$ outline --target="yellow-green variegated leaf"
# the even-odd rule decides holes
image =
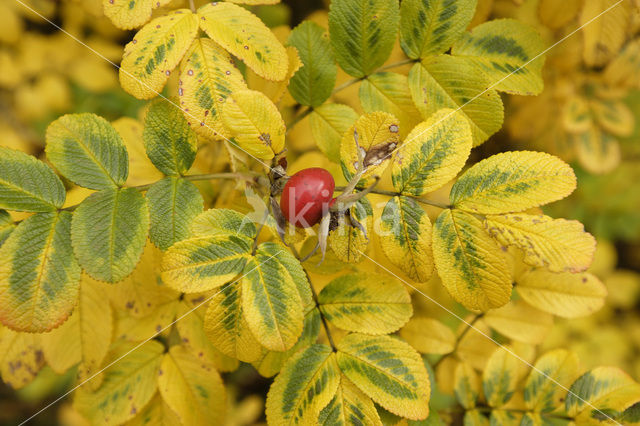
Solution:
[[[592,126],[586,131],[573,137],[573,141],[578,159],[582,167],[592,174],[603,174],[611,172],[621,162],[621,151],[619,141],[608,133],[603,131],[598,126]]]
[[[94,114],[84,113],[62,116],[48,126],[46,134],[46,153],[48,159],[62,175],[73,182],[84,187],[97,190],[124,185],[128,175],[128,155],[124,142],[113,126],[106,120]]]
[[[142,194],[134,187],[124,189],[107,189],[93,194],[84,200],[76,210],[73,216],[71,231],[73,249],[79,263],[87,273],[95,279],[110,282],[118,282],[126,277],[133,271],[141,256],[146,242],[149,226],[149,214],[146,201]]]
[[[242,282],[242,309],[248,325],[258,341],[269,350],[284,351],[290,349],[296,342],[302,333],[304,316],[301,298],[295,283],[282,264],[277,259],[279,252],[273,254],[269,247],[272,243],[264,243],[258,247],[255,255],[247,262],[243,272]]]
[[[504,306],[487,312],[483,318],[486,324],[503,335],[513,340],[531,344],[541,344],[553,326],[553,316],[548,313],[539,310],[520,300],[514,300]]]
[[[409,89],[406,75],[389,72],[378,72],[369,76],[361,82],[359,93],[359,97],[362,107],[365,112],[370,113],[377,111],[382,111],[390,113],[399,119],[400,133],[402,137],[406,136],[407,132],[417,124],[420,120],[421,116],[412,99]]]
[[[58,213],[42,213],[32,216],[21,222],[0,249],[0,321],[5,325],[18,331],[41,332],[50,330],[58,326],[68,318],[77,300],[81,270],[72,253],[70,232],[71,226],[71,214],[65,211]]]
[[[590,105],[596,120],[604,130],[616,136],[623,137],[628,137],[633,133],[635,125],[635,119],[632,112],[623,101],[615,100],[599,100],[592,101]]]
[[[164,426],[181,426],[183,425],[177,415],[163,400],[160,394],[158,392],[134,418],[123,424],[126,426],[147,426],[151,425]]]
[[[380,176],[387,166],[393,152],[400,142],[399,125],[398,119],[389,113],[381,112],[376,112],[362,115],[348,131],[342,136],[340,152],[342,172],[348,180],[358,171],[359,153],[363,158],[364,171],[363,179],[376,174]]]
[[[351,127],[358,118],[358,114],[349,106],[341,104],[326,103],[316,108],[314,108],[309,117],[311,131],[318,147],[332,162],[340,163],[340,158],[341,140],[346,131]]]
[[[449,49],[453,43],[460,38],[474,16],[477,0],[439,0],[426,2],[421,0],[403,0],[400,9],[400,42],[403,50],[410,58],[417,59],[424,58],[428,56],[443,53]]]
[[[581,375],[570,387],[565,399],[565,408],[568,415],[576,418],[576,424],[599,424],[616,416],[627,408],[640,400],[640,385],[631,378],[627,373],[616,367],[597,367]]]
[[[166,175],[182,175],[189,170],[195,159],[197,148],[196,134],[189,126],[179,108],[173,102],[163,98],[160,98],[151,103],[146,115],[143,134],[145,149],[148,157],[159,170]]]
[[[490,426],[489,418],[488,420],[481,412],[476,409],[472,409],[465,412],[464,417],[464,426]]]
[[[387,276],[371,274],[348,274],[335,279],[328,284],[318,295],[319,308],[324,317],[332,324],[344,330],[369,334],[387,334],[395,332],[407,322],[413,313],[410,296],[402,283]]]
[[[259,75],[269,80],[279,81],[285,79],[288,68],[288,57],[285,49],[275,36],[261,20],[247,9],[227,2],[212,2],[201,7],[198,11],[200,26],[211,39],[235,56],[244,61],[246,65]]]
[[[220,286],[230,281],[242,272],[250,256],[252,240],[242,235],[224,234],[218,234],[209,236],[195,237],[175,243],[166,251],[162,264],[162,279],[169,287],[182,292],[191,293],[206,291]]]
[[[204,37],[195,40],[186,54],[180,68],[180,86],[178,90],[180,105],[189,125],[199,134],[209,139],[217,139],[228,136],[221,119],[222,106],[227,97],[233,92],[248,89],[241,73],[235,65],[229,53],[210,39]]]
[[[599,310],[604,304],[607,293],[605,285],[595,276],[589,273],[553,273],[538,269],[526,273],[517,279],[518,293],[527,303],[543,311],[565,318],[574,318],[589,315]]]
[[[464,166],[472,148],[473,144],[472,132],[468,121],[463,114],[450,109],[442,109],[430,116],[428,120],[417,125],[410,133],[405,140],[402,147],[398,149],[393,161],[392,172],[392,179],[394,187],[401,193],[406,195],[421,196],[427,193],[432,192],[441,187],[457,175]]]
[[[181,346],[173,346],[163,357],[158,376],[158,388],[165,402],[177,415],[184,425],[210,425],[220,421],[224,418],[226,407],[226,396],[221,377],[209,360],[198,358]]]
[[[330,40],[338,63],[345,72],[353,77],[360,78],[370,74],[387,60],[393,48],[400,18],[398,0],[334,0],[331,4],[329,14],[329,26]]]
[[[340,383],[334,397],[331,401],[321,412],[318,419],[319,424],[325,426],[346,426],[356,424],[370,426],[383,426],[375,406],[370,398],[361,391],[345,376],[341,374]]]
[[[290,358],[274,381],[267,396],[266,409],[267,420],[270,425],[279,426],[299,424],[315,424],[322,409],[333,399],[340,381],[340,372],[336,363],[336,355],[329,346],[319,344],[315,344],[304,350],[297,353]]]
[[[61,207],[65,203],[66,191],[60,180],[49,166],[25,153],[0,146],[0,208],[23,211],[42,212],[51,211]]]
[[[623,44],[627,39],[626,31],[631,17],[631,3],[621,2],[614,0],[591,0],[584,3],[579,16],[579,23],[583,38],[583,58],[587,66],[596,67],[606,65],[611,58],[619,53]]]
[[[433,228],[433,253],[436,267],[444,285],[454,299],[469,309],[483,311],[500,307],[508,303],[511,293],[512,283],[505,254],[483,228],[482,222],[472,215],[458,210],[445,210],[438,217]]]
[[[262,348],[260,344],[253,335],[243,314],[242,303],[242,287],[239,282],[229,284],[211,299],[204,320],[204,330],[214,347],[226,355],[238,359],[243,362],[252,362],[258,359],[261,354]]]
[[[561,118],[565,130],[570,133],[575,134],[579,134],[585,132],[592,126],[593,118],[589,106],[589,104],[585,98],[580,96],[571,96],[566,102],[562,110]]]
[[[480,378],[473,368],[469,364],[462,362],[457,365],[454,375],[454,389],[455,395],[460,404],[467,410],[474,408],[480,394],[481,384]]]
[[[524,401],[527,409],[543,412],[553,411],[560,406],[564,398],[566,391],[561,387],[568,388],[578,376],[578,358],[575,353],[562,349],[555,349],[544,354],[537,360],[526,381],[524,387]]]
[[[136,28],[146,23],[151,18],[152,10],[170,2],[170,0],[102,0],[105,16],[109,18],[116,27],[127,30]]]
[[[13,222],[11,215],[5,210],[0,210],[0,247],[13,231],[16,226]]]
[[[107,353],[112,340],[113,318],[106,288],[85,275],[81,282],[79,300],[71,317],[59,327],[42,335],[41,340],[43,352],[48,365],[58,374],[62,374],[74,365],[79,363],[77,375],[80,381],[85,380],[98,372]],[[97,377],[86,385],[93,388],[100,384]]]
[[[253,239],[257,231],[253,222],[248,219],[248,217],[232,209],[209,209],[197,216],[191,224],[190,231],[193,237],[201,237],[222,234],[233,234],[242,236]]]
[[[15,389],[21,388],[29,383],[33,380],[44,365],[45,360],[42,352],[39,335],[30,333],[17,332],[5,327],[0,326],[0,375],[4,383]]]
[[[121,85],[125,91],[139,99],[149,99],[155,97],[161,92],[171,73],[181,60],[197,34],[198,28],[198,17],[187,9],[179,9],[168,14],[154,19],[143,27],[125,47],[119,75]]]
[[[504,405],[513,397],[517,384],[521,378],[521,371],[526,365],[512,353],[514,351],[507,346],[496,349],[490,357],[483,372],[482,382],[485,397],[488,404],[492,407],[498,408]]]
[[[261,250],[265,255],[274,256],[281,265],[284,271],[291,279],[295,283],[305,314],[311,307],[315,307],[315,304],[306,273],[300,262],[284,245],[273,242],[268,242],[261,245]]]
[[[592,235],[584,231],[584,227],[579,221],[560,219],[554,219],[545,215],[511,214],[496,216],[486,216],[484,223],[487,230],[503,247],[514,246],[522,250],[524,254],[524,262],[532,266],[545,268],[553,272],[581,272],[587,269],[591,263],[595,252],[596,242]]]
[[[489,83],[480,70],[464,59],[447,55],[440,55],[427,58],[420,63],[415,64],[409,73],[409,87],[415,104],[425,120],[442,108],[458,109],[469,121],[473,137],[473,146],[479,146],[502,127],[504,115],[502,102],[498,93],[494,90],[486,90]]]
[[[429,412],[430,382],[426,369],[419,354],[405,342],[388,336],[374,336],[352,333],[343,338],[338,344],[337,361],[342,373],[361,390],[384,408],[397,415],[414,420],[418,420],[426,418]]]
[[[487,77],[492,89],[520,95],[537,95],[543,90],[543,83],[541,71],[544,63],[544,57],[543,52],[545,48],[543,40],[535,29],[523,23],[513,19],[500,19],[490,21],[477,26],[455,43],[452,48],[452,54],[467,59],[476,67],[482,70]]]
[[[426,354],[446,354],[452,352],[455,347],[456,337],[451,329],[436,319],[423,317],[413,317],[400,331],[400,336],[419,352]]]
[[[369,202],[366,198],[362,198],[355,203],[350,210],[350,217],[354,218],[363,226],[366,231],[366,236],[358,226],[349,224],[349,219],[345,215],[341,215],[338,220],[337,228],[330,232],[328,239],[328,243],[338,259],[344,262],[351,263],[356,263],[362,260],[363,252],[366,252],[369,245],[369,237],[371,234],[373,226],[373,211]]]
[[[571,167],[559,158],[542,152],[522,151],[514,151],[494,155],[481,161],[470,168],[455,182],[450,193],[450,201],[457,208],[474,213],[487,214],[498,214],[522,211],[561,199],[569,195],[576,188],[576,177]]]
[[[427,282],[431,277],[434,268],[431,246],[431,223],[427,214],[421,206],[412,198],[401,196],[390,198],[383,211],[381,218],[381,228],[384,233],[380,241],[383,252],[392,263],[403,271],[412,279],[418,282]]]
[[[197,187],[189,181],[172,175],[157,182],[148,189],[146,197],[149,205],[150,221],[149,237],[154,244],[161,249],[165,250],[177,241],[181,241],[189,236],[189,226],[193,220],[203,209],[203,199]]]
[[[134,417],[151,400],[157,389],[157,379],[164,349],[163,345],[156,341],[151,340],[139,345],[131,343],[121,343],[114,347],[107,358],[106,363],[115,362],[110,368],[104,371],[104,378],[100,387],[94,393],[86,387],[79,388],[75,396],[74,406],[82,415],[93,423],[107,425],[118,425]]]
[[[280,0],[226,0],[229,2],[238,4],[255,5],[267,5],[276,4],[280,2]]]
[[[267,160],[272,158],[283,150],[286,130],[284,122],[276,106],[267,96],[260,92],[249,90],[242,90],[231,94],[226,100],[222,110],[222,120],[234,145],[251,155],[260,159]]]

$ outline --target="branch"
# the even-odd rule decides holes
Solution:
[[[404,196],[413,199],[418,202],[443,209],[448,209],[452,207],[452,206],[439,203],[435,201],[423,198],[413,196],[404,194],[397,192],[378,189],[371,189],[370,192],[375,194],[391,196]],[[339,186],[334,189],[340,191],[344,191],[347,187]]]

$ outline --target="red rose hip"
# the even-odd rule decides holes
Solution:
[[[333,195],[335,184],[333,177],[327,170],[320,168],[309,168],[300,171],[291,176],[285,185],[283,191],[280,204],[281,210],[285,218],[291,223],[298,227],[304,228],[313,226],[321,220],[324,212],[328,207]]]

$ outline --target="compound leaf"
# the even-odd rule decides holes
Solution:
[[[189,181],[176,177],[167,177],[153,184],[149,189],[146,197],[149,205],[150,221],[149,237],[154,244],[161,249],[165,250],[177,241],[181,241],[189,236],[189,227],[194,218],[203,210],[203,199],[197,187]]]
[[[337,362],[343,374],[361,390],[384,408],[397,415],[414,420],[419,420],[427,417],[429,410],[430,387],[428,374],[422,360],[417,352],[406,343],[388,336],[369,336],[361,334],[352,333],[343,338],[337,345]]]
[[[403,50],[411,59],[420,59],[432,55],[443,53],[448,50],[451,45],[460,38],[474,16],[477,0],[439,0],[426,2],[421,0],[403,0],[400,9],[400,42]]]
[[[359,332],[366,334],[387,334],[395,332],[407,322],[413,313],[410,296],[403,285],[399,282],[380,275],[363,273],[344,275],[331,281],[318,295],[319,308],[324,317],[332,324],[346,331]]]
[[[149,99],[157,96],[167,82],[171,73],[181,60],[196,36],[198,29],[198,17],[187,9],[178,9],[166,15],[154,19],[137,32],[132,41],[125,46],[119,76],[121,85],[124,90],[139,99]]]
[[[66,196],[65,188],[60,180],[50,167],[30,155],[4,147],[0,147],[0,208],[20,211],[43,212],[51,211],[61,207],[64,203]],[[3,217],[8,214],[3,211]]]
[[[524,262],[532,266],[544,267],[553,272],[581,272],[587,269],[591,263],[595,251],[596,243],[595,238],[590,234],[584,231],[584,226],[578,221],[559,219],[553,219],[544,215],[508,214],[497,216],[487,216],[484,222],[487,230],[503,247],[514,246],[522,250],[524,254]]]
[[[232,54],[240,59],[257,74],[269,80],[279,81],[285,79],[288,68],[288,57],[284,47],[264,23],[256,16],[247,9],[228,2],[212,2],[204,5],[197,11],[200,18],[200,27],[210,38]]]
[[[74,213],[71,228],[71,238],[75,255],[83,269],[95,279],[114,283],[125,278],[133,271],[141,256],[146,242],[149,226],[149,213],[145,198],[137,189],[131,188],[123,189],[108,189],[92,194],[81,203]]]
[[[431,277],[434,265],[431,253],[432,228],[428,215],[414,199],[402,196],[398,196],[390,199],[385,206],[381,218],[381,227],[385,235],[380,241],[383,252],[392,263],[403,271],[412,279],[418,282],[427,282]]]
[[[470,153],[473,144],[472,133],[468,121],[463,114],[449,109],[442,109],[430,116],[428,120],[419,124],[409,133],[402,146],[397,151],[393,161],[392,170],[392,180],[395,188],[403,194],[408,195],[420,196],[438,189],[457,175],[463,167]]]
[[[87,188],[99,190],[124,185],[128,175],[128,155],[123,140],[111,124],[101,117],[88,113],[64,115],[50,124],[46,133],[46,153],[49,160],[62,175],[76,184]]]
[[[498,214],[522,211],[561,199],[569,195],[576,188],[576,177],[570,166],[555,156],[541,152],[523,151],[514,151],[494,155],[477,163],[466,171],[453,186],[450,193],[450,201],[457,208],[474,213],[487,214]]]
[[[65,211],[58,213],[42,213],[34,215],[21,222],[0,249],[0,320],[5,325],[19,331],[42,332],[50,330],[58,326],[68,318],[77,301],[81,270],[72,253],[70,232],[71,226],[71,214]]]
[[[315,108],[314,108],[309,117],[311,131],[318,147],[332,162],[340,163],[340,154],[341,140],[346,131],[351,127],[358,118],[358,114],[349,106],[341,104],[327,103]]]
[[[335,53],[338,64],[348,74],[357,78],[362,78],[381,66],[390,56],[395,40],[400,16],[398,0],[335,0],[331,2],[329,16],[329,28],[331,44]]]
[[[445,210],[438,216],[433,229],[433,253],[436,267],[444,285],[454,299],[469,309],[484,311],[505,305],[510,299],[512,284],[507,265],[506,256],[491,237],[486,233],[480,220],[470,214],[457,210]]]
[[[455,349],[456,338],[452,330],[448,327],[439,321],[431,318],[422,317],[413,317],[400,331],[400,336],[419,352],[426,354],[446,354],[451,352]]]
[[[150,104],[146,117],[143,138],[146,152],[153,164],[165,175],[181,175],[188,171],[195,159],[197,148],[196,134],[189,126],[180,109],[170,101],[160,98]]]

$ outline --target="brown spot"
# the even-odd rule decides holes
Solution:
[[[193,76],[193,70],[191,69],[190,70],[189,69],[187,73],[189,76]]]
[[[371,165],[377,165],[389,157],[390,155],[397,146],[396,142],[390,142],[379,144],[372,147],[367,151],[363,162],[365,169]]]
[[[164,375],[163,374],[163,370],[161,369],[159,369],[158,374],[160,376]]]
[[[230,75],[231,73],[228,69],[225,73],[226,75]]]
[[[392,133],[398,133],[399,129],[398,125],[394,124],[393,124],[389,126],[389,131]]]
[[[161,28],[161,25],[159,24],[157,25],[156,26],[157,29]]]
[[[259,137],[259,138],[265,145],[269,146],[271,145],[270,134],[266,133],[262,133]]]
[[[127,302],[125,306],[126,306],[127,309],[132,309],[134,306],[134,302],[132,301],[128,301],[130,302]]]
[[[132,406],[130,414],[134,415],[138,412],[137,411],[136,407]]]
[[[165,73],[166,76],[169,76],[170,75],[170,71],[168,70],[166,70]]]
[[[248,45],[244,45],[244,49],[247,50],[249,49],[249,46]]]

